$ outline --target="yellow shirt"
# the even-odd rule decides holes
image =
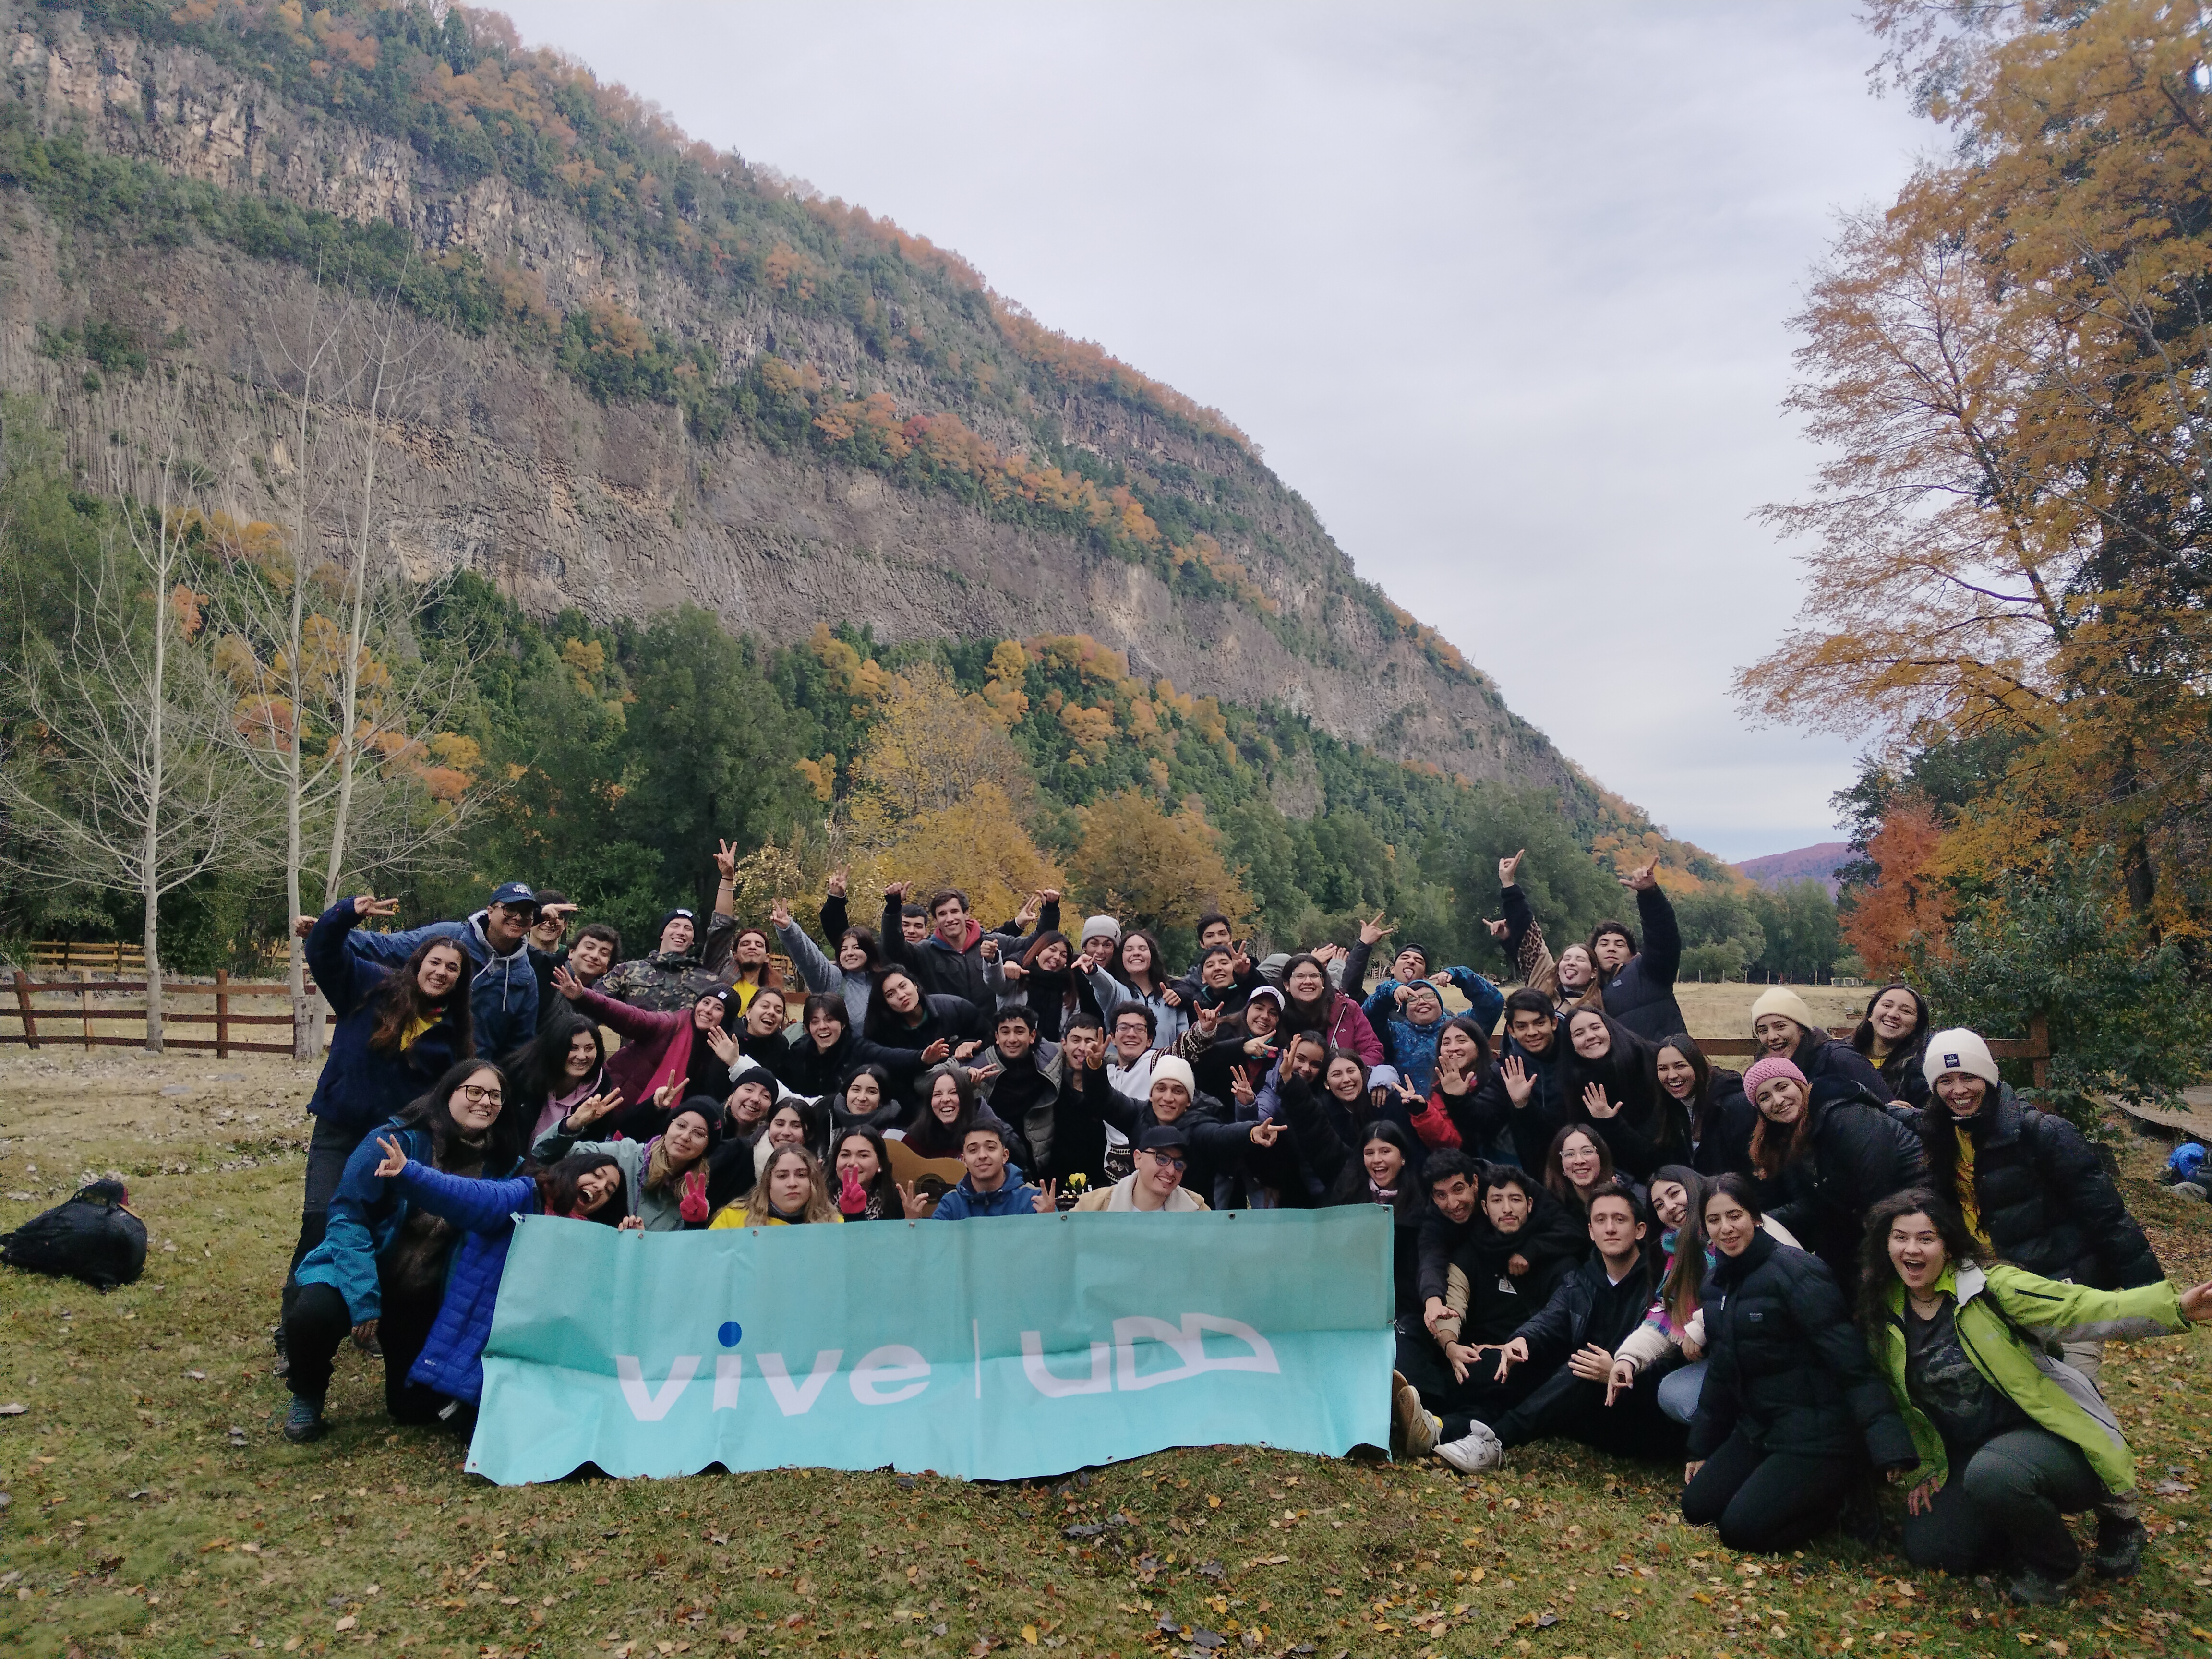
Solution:
[[[1979,1216],[1975,1182],[1975,1145],[1965,1124],[1954,1124],[1959,1150],[1954,1171],[1956,1202],[1966,1227],[1977,1243],[1993,1255],[1996,1251]]]
[[[741,1229],[750,1225],[783,1225],[794,1224],[772,1214],[757,1224],[748,1219],[746,1204],[743,1201],[733,1201],[717,1212],[708,1224],[708,1231]],[[845,1217],[834,1212],[828,1220],[842,1224]]]

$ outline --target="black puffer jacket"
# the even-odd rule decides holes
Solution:
[[[1717,1066],[1711,1072],[1703,1133],[1689,1162],[1699,1174],[1712,1177],[1725,1173],[1753,1176],[1748,1147],[1759,1115],[1744,1091],[1741,1073]]]
[[[1658,1273],[1648,1254],[1639,1258],[1637,1267],[1617,1285],[1610,1279],[1602,1257],[1594,1249],[1586,1261],[1559,1284],[1545,1304],[1514,1334],[1528,1345],[1531,1365],[1548,1373],[1584,1346],[1593,1345],[1613,1352],[1641,1326],[1656,1287]]]
[[[1618,1168],[1642,1182],[1662,1164],[1686,1160],[1690,1152],[1687,1114],[1656,1082],[1654,1072],[1655,1045],[1639,1037],[1608,1013],[1598,1012],[1607,1029],[1611,1044],[1608,1054],[1592,1060],[1573,1048],[1571,1037],[1577,1018],[1571,1017],[1560,1033],[1565,1046],[1559,1060],[1559,1093],[1563,1123],[1594,1127],[1603,1134]],[[1601,1087],[1615,1112],[1611,1117],[1597,1115],[1588,1109],[1586,1090],[1594,1082]]]
[[[1814,1101],[1847,1098],[1858,1089],[1864,1089],[1878,1104],[1892,1098],[1892,1089],[1872,1063],[1848,1043],[1818,1030],[1804,1030],[1791,1059],[1806,1078]]]
[[[1930,1099],[1930,1090],[1924,1073],[1925,1052],[1929,1033],[1923,1030],[1905,1047],[1895,1051],[1877,1064],[1869,1055],[1862,1056],[1875,1068],[1890,1097],[1916,1109],[1924,1108]]]
[[[1812,1136],[1809,1150],[1784,1164],[1772,1184],[1780,1195],[1771,1210],[1772,1218],[1829,1267],[1838,1283],[1855,1282],[1866,1212],[1878,1200],[1925,1179],[1926,1162],[1918,1137],[1886,1111],[1884,1103],[1869,1092],[1856,1091],[1843,1099],[1814,1095],[1799,1133]]]
[[[1552,1138],[1565,1121],[1561,1056],[1568,1046],[1563,1026],[1555,1034],[1544,1056],[1533,1056],[1510,1035],[1503,1040],[1497,1061],[1471,1096],[1466,1109],[1476,1127],[1476,1142],[1464,1145],[1470,1156],[1484,1157],[1500,1132],[1507,1136],[1521,1166],[1540,1171]],[[1518,1057],[1535,1083],[1526,1106],[1515,1108],[1504,1084],[1504,1063]],[[1461,1114],[1452,1112],[1455,1123]]]
[[[1782,1246],[1762,1231],[1737,1258],[1723,1256],[1707,1281],[1703,1302],[1709,1368],[1689,1436],[1688,1457],[1699,1462],[1711,1455],[1738,1428],[1763,1451],[1826,1457],[1854,1456],[1863,1444],[1877,1468],[1911,1467],[1919,1461],[1911,1439],[1829,1269],[1813,1255]]]
[[[1601,978],[1604,1012],[1638,1036],[1654,1042],[1687,1029],[1674,993],[1683,948],[1680,935],[1669,901],[1656,884],[1636,893],[1643,937],[1638,951],[1612,975]]]
[[[2008,1086],[2000,1085],[1997,1097],[1969,1118],[1958,1119],[1937,1099],[1923,1108],[1918,1125],[1932,1187],[1947,1196],[1957,1195],[1960,1127],[1973,1143],[1973,1201],[1983,1229],[1997,1255],[2044,1278],[2069,1280],[2107,1291],[2160,1283],[2165,1275],[2142,1228],[2129,1212],[2088,1141],[2067,1121],[2021,1105]]]

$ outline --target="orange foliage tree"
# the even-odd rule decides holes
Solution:
[[[1945,891],[1936,864],[1944,830],[1939,814],[1924,797],[1909,794],[1892,802],[1877,832],[1868,841],[1867,855],[1881,872],[1874,885],[1859,890],[1851,906],[1840,918],[1844,939],[1874,977],[1893,977],[1906,966],[1908,945],[1917,938],[1940,938],[1948,921]]]

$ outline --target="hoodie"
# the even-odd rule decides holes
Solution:
[[[1014,1215],[1034,1215],[1040,1189],[1024,1182],[1020,1168],[1011,1161],[1005,1166],[1000,1187],[988,1194],[978,1193],[974,1188],[972,1176],[966,1176],[939,1200],[932,1218],[957,1219]]]
[[[469,959],[472,975],[471,1001],[477,1053],[488,1056],[505,1056],[531,1040],[537,1031],[538,981],[530,961],[526,933],[505,954],[497,953],[484,933],[488,910],[478,910],[463,921],[443,921],[403,932],[380,933],[355,929],[346,937],[348,947],[364,959],[389,965],[403,963],[426,939],[442,938],[455,940]]]

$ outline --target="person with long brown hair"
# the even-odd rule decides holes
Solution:
[[[712,1231],[755,1226],[842,1222],[845,1218],[829,1195],[820,1160],[806,1147],[793,1144],[781,1148],[771,1158],[742,1207],[733,1203],[716,1214],[708,1228]]]
[[[393,916],[398,901],[363,894],[339,901],[313,924],[304,951],[317,988],[337,1015],[325,1064],[307,1107],[314,1120],[307,1150],[301,1224],[289,1268],[296,1267],[323,1239],[331,1201],[350,1158],[374,1127],[389,1120],[454,1064],[475,1054],[468,960],[459,942],[442,936],[424,937],[404,961],[388,967],[349,948],[349,939],[362,921]],[[289,1274],[283,1298],[288,1312],[296,1293]]]
[[[1925,1180],[1926,1164],[1919,1139],[1869,1095],[1856,1092],[1838,1099],[1814,1088],[1793,1060],[1771,1054],[1756,1061],[1745,1073],[1746,1089],[1761,1116],[1749,1147],[1754,1170],[1777,1220],[1826,1264],[1839,1285],[1853,1282],[1866,1212],[1881,1199]]]

